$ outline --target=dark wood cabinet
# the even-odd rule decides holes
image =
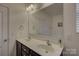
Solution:
[[[21,56],[21,43],[17,41],[16,42],[16,51],[17,55],[16,53],[17,56]]]
[[[33,56],[41,56],[32,50],[30,50],[30,55]]]
[[[16,42],[16,55],[19,56],[40,56],[40,55],[31,49],[21,43],[17,41]]]
[[[29,56],[29,54],[24,51],[22,51],[21,56]]]

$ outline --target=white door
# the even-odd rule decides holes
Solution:
[[[6,7],[0,6],[0,56],[7,56],[8,54],[8,47],[9,49],[8,44],[8,11]]]

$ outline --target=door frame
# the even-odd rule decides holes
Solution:
[[[5,7],[7,10],[7,34],[8,44],[8,48],[7,46],[8,50],[8,55],[7,56],[11,55],[9,53],[9,39],[10,41],[9,36],[9,8],[8,7],[1,4],[0,5],[0,6]]]

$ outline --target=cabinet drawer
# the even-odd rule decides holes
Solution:
[[[22,51],[23,51],[29,54],[29,48],[23,45],[22,46]]]

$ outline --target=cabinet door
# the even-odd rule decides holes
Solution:
[[[17,56],[21,56],[21,43],[17,41],[16,42],[16,54]]]
[[[30,50],[30,55],[33,56],[42,56],[38,54],[32,50]]]
[[[22,51],[21,55],[24,56],[29,56],[29,54],[24,51]]]
[[[31,50],[29,48],[22,44],[22,51],[27,52],[25,53],[29,54],[29,50]]]

